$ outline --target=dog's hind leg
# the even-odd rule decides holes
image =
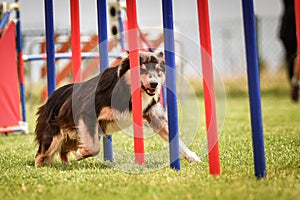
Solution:
[[[61,133],[63,136],[64,137],[61,145],[59,154],[61,159],[62,163],[69,166],[70,165],[69,158],[69,153],[72,151],[76,151],[78,148],[79,143],[79,139],[77,133],[78,132],[74,129],[63,129],[62,128]]]
[[[61,159],[62,163],[68,166],[70,165],[69,158],[69,154],[72,150],[73,151],[77,150],[78,146],[78,141],[76,140],[72,140],[68,139],[67,141],[64,141],[61,147],[60,152],[59,154]]]
[[[69,152],[60,152],[60,157],[62,161],[62,163],[68,166],[70,165],[70,162],[68,156]]]
[[[35,166],[41,166],[45,164],[52,164],[53,160],[53,157],[59,148],[61,144],[63,136],[60,134],[57,135],[53,137],[50,145],[47,151],[43,145],[44,144],[40,144],[39,150],[37,156],[36,154],[35,162]]]

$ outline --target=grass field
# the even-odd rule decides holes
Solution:
[[[166,167],[160,167],[150,173],[137,166],[122,166],[122,163],[127,162],[126,158],[116,157],[116,166],[121,166],[126,172],[99,161],[99,157],[86,159],[79,162],[72,160],[72,165],[68,167],[62,165],[58,159],[50,166],[34,168],[34,157],[37,149],[33,134],[36,106],[29,106],[28,115],[31,133],[26,136],[16,133],[0,136],[0,199],[299,199],[300,193],[300,104],[293,104],[288,97],[289,91],[284,75],[274,77],[262,76],[262,103],[267,169],[267,178],[263,180],[256,180],[254,172],[248,97],[247,99],[246,79],[229,80],[225,82],[226,96],[226,107],[225,122],[219,137],[221,161],[221,177],[214,177],[208,174],[207,155],[201,155],[202,162],[194,164],[189,163],[182,159],[181,166],[181,171],[177,172]],[[199,153],[205,136],[204,113],[202,113],[200,124],[196,130],[196,134],[190,148]],[[118,146],[119,150],[130,150],[132,146],[132,137],[116,134],[114,138],[114,146]],[[155,151],[168,147],[157,137],[151,137],[146,144],[146,151]],[[160,161],[153,161],[150,156],[147,161],[153,169]],[[187,124],[183,127],[186,133],[193,129],[193,124]],[[182,120],[190,117],[194,114],[190,112],[181,116]],[[202,103],[201,91],[198,100]],[[189,104],[188,96],[185,105]],[[185,109],[184,104],[181,109]]]

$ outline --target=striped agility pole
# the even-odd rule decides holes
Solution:
[[[165,50],[166,70],[166,77],[167,99],[168,116],[169,134],[169,143],[170,163],[170,167],[177,170],[180,170],[180,160],[179,141],[178,118],[177,98],[176,91],[176,77],[175,54],[174,42],[173,19],[173,9],[172,0],[162,0],[163,21],[164,33],[164,46]]]
[[[264,148],[263,128],[262,119],[261,105],[260,92],[259,71],[256,34],[255,21],[253,4],[253,0],[242,0],[244,26],[245,40],[246,51],[247,65],[248,85],[250,106],[251,124],[252,128],[252,137],[254,157],[254,161],[255,175],[258,179],[266,177],[266,166]]]
[[[137,16],[136,7],[136,0],[126,0],[127,13],[128,23],[128,37],[129,47],[130,55],[129,53],[130,65],[131,84],[132,102],[133,123],[134,135],[134,144],[135,160],[137,164],[142,165],[145,163],[144,152],[143,125],[142,114],[142,105],[140,79],[140,71],[139,67],[140,63],[139,57],[138,36]]]
[[[45,12],[46,39],[46,43],[47,63],[47,80],[48,92],[48,96],[50,96],[54,91],[56,87],[56,83],[55,56],[55,51],[54,36],[54,32],[53,13],[53,0],[44,0]]]
[[[220,160],[218,142],[218,133],[216,112],[215,97],[214,79],[213,75],[212,54],[211,45],[210,30],[209,11],[208,4],[208,0],[197,0],[198,13],[198,17],[200,40],[201,47],[200,45],[202,65],[203,78],[204,96],[205,107],[206,121],[207,139],[208,153],[209,166],[210,174],[215,175],[220,175]]]
[[[106,8],[107,10],[106,0],[97,0],[97,4],[98,30],[99,51],[100,63],[100,73],[102,73],[109,65],[108,50],[108,46],[107,25],[107,13]],[[104,139],[103,140],[104,160],[109,160],[107,161],[113,162],[112,138],[112,136],[106,136],[102,138]]]

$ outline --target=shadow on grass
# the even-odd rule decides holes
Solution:
[[[35,167],[34,157],[31,159],[27,159],[24,164],[27,166],[29,166],[35,168],[49,168],[54,169],[60,171],[71,171],[75,170],[92,169],[110,169],[112,168],[112,164],[105,162],[100,162],[93,158],[88,158],[82,161],[70,160],[71,165],[68,165],[61,163],[59,159],[58,160],[56,155],[54,162],[51,164],[46,165],[38,167]]]

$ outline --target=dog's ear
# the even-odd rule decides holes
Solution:
[[[130,68],[129,55],[127,55],[127,56],[123,58],[120,64],[118,72],[118,76],[119,78],[123,76]]]
[[[164,52],[162,51],[158,52],[157,51],[156,56],[159,58],[164,58]]]
[[[159,61],[161,70],[165,73],[165,67],[166,69],[165,63],[165,59],[164,52],[160,51],[161,52],[157,52],[156,55]]]
[[[149,62],[148,59],[149,56],[147,52],[139,52],[139,57],[140,65],[141,65],[145,63]]]
[[[160,51],[161,52],[156,53],[156,55],[160,63],[165,64],[165,59],[164,52]]]
[[[155,53],[147,52],[140,52],[140,64],[149,63],[159,63],[164,62],[164,53],[162,52]]]

